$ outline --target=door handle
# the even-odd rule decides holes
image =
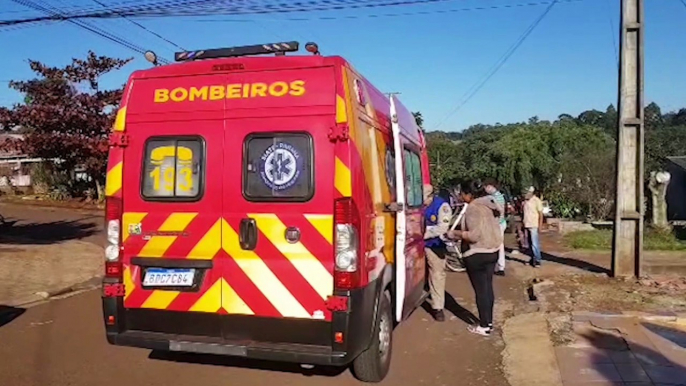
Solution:
[[[254,250],[256,246],[257,242],[257,228],[256,221],[253,219],[245,218],[241,220],[239,232],[239,241],[240,245],[243,250]]]

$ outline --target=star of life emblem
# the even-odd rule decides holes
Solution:
[[[261,169],[260,174],[264,183],[272,190],[284,190],[293,186],[297,181],[300,175],[302,166],[300,153],[292,145],[283,142],[279,142],[267,148],[261,157]]]

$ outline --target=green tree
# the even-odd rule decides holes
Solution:
[[[16,104],[12,109],[0,108],[0,128],[24,127],[28,132],[23,140],[11,142],[6,145],[18,148],[33,157],[47,159],[60,159],[54,166],[65,172],[72,172],[76,166],[83,166],[95,182],[98,193],[102,193],[102,182],[104,182],[108,145],[107,140],[114,117],[114,108],[119,103],[123,89],[103,90],[98,86],[100,77],[127,64],[131,59],[124,60],[100,56],[90,51],[85,59],[73,59],[71,64],[61,67],[51,67],[40,62],[29,60],[29,66],[36,75],[35,79],[24,81],[12,81],[9,86],[24,95],[25,104]]]
[[[417,125],[422,129],[423,129],[423,124],[424,120],[421,112],[414,112],[412,113]]]
[[[605,116],[603,112],[593,109],[594,110],[588,110],[581,113],[577,118],[578,123],[584,125],[588,125],[600,127],[603,124]]]
[[[660,108],[654,101],[644,108],[644,121],[646,130],[654,130],[662,127],[664,122],[662,113]]]

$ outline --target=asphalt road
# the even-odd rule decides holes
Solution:
[[[167,355],[142,349],[110,346],[105,339],[98,291],[91,291],[64,299],[56,300],[31,308],[21,314],[22,310],[0,310],[0,384],[16,386],[100,386],[143,385],[147,386],[196,385],[210,386],[231,384],[244,386],[277,384],[281,386],[292,385],[359,385],[348,371],[323,371],[316,369],[306,373],[297,366],[271,363],[237,360],[231,358],[195,355]],[[443,323],[436,323],[420,308],[395,331],[391,371],[384,385],[488,385],[507,386],[506,381],[500,369],[502,340],[496,336],[485,338],[467,333],[465,322],[455,316]],[[470,310],[473,296],[464,274],[450,274],[448,290]],[[496,288],[499,293],[507,289],[503,279]],[[464,311],[458,312],[458,306],[452,305],[452,309],[464,317]],[[461,301],[460,295],[470,301]]]
[[[154,386],[191,385],[206,386],[234,384],[243,386],[258,385],[360,385],[348,371],[315,368],[306,372],[296,365],[240,360],[234,358],[187,354],[172,355],[141,349],[111,346],[105,341],[99,291],[91,291],[64,299],[51,301],[25,310],[0,306],[0,385],[25,386],[82,386],[137,385]],[[508,386],[500,367],[503,343],[499,335],[485,338],[467,333],[465,319],[469,319],[469,312],[464,309],[475,310],[472,291],[465,273],[449,273],[447,287],[450,296],[446,305],[448,320],[443,323],[435,323],[423,309],[419,309],[395,331],[391,371],[383,385],[489,385]],[[102,217],[65,210],[53,210],[0,204],[0,213],[16,222],[11,230],[38,243],[49,243],[76,237],[102,246]],[[496,296],[512,299],[516,295],[516,279],[496,277]],[[509,302],[501,300],[496,306],[496,314],[503,312]]]

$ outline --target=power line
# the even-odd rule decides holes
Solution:
[[[125,16],[122,16],[123,19],[152,35],[166,42],[183,51],[185,51],[185,49],[179,45],[168,39],[153,31],[139,23]],[[104,8],[107,8],[107,6],[101,2],[97,0],[91,0]]]
[[[140,54],[144,54],[147,50],[139,46],[109,32],[100,28],[93,24],[80,20],[67,19],[66,21],[106,39],[111,41]],[[26,0],[10,0],[16,3],[27,7],[36,10],[43,12],[49,15],[60,15],[60,13],[56,11],[55,7],[46,4],[45,6],[35,2]],[[163,58],[159,58],[160,63],[166,64],[170,62]]]
[[[613,11],[610,2],[610,0],[606,0],[606,5],[608,9],[608,18],[612,40],[617,66],[619,69],[619,51],[616,36],[617,30],[615,30],[613,18],[612,19]]]
[[[97,19],[128,17],[159,17],[182,16],[208,16],[220,14],[236,15],[259,14],[290,13],[322,11],[338,11],[346,9],[355,9],[376,8],[396,6],[421,5],[450,2],[459,0],[314,0],[291,3],[285,3],[281,0],[261,1],[264,5],[254,5],[251,1],[231,2],[216,0],[196,0],[192,1],[169,0],[165,1],[149,2],[123,3],[118,7],[110,7],[105,10],[98,8],[83,9],[83,7],[74,12],[70,13],[63,9],[59,14],[29,18],[0,21],[0,25],[12,25],[51,20],[63,20],[92,18]]]
[[[434,131],[443,124],[450,117],[457,112],[477,94],[483,87],[498,71],[509,59],[525,41],[535,29],[549,13],[560,0],[553,0],[544,11],[524,32],[519,38],[490,69],[481,80],[474,84],[462,97],[462,101],[458,103],[456,107],[449,112],[433,129]]]
[[[294,18],[289,18],[279,19],[279,21],[295,21],[299,22],[304,21],[327,20],[356,19],[412,16],[416,16],[440,14],[446,14],[471,11],[478,11],[519,8],[547,5],[551,4],[553,0],[543,1],[520,3],[470,7],[442,10],[416,11],[409,12],[389,13],[358,15],[329,16]],[[197,22],[230,22],[246,23],[254,21],[253,19],[235,19],[215,19],[197,20]],[[572,3],[586,1],[584,0],[558,0],[558,3]],[[273,19],[262,19],[262,21],[277,21]]]

